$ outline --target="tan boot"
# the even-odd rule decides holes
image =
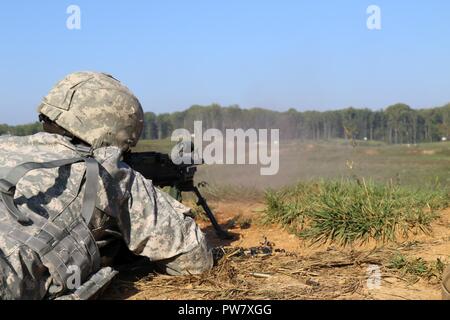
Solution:
[[[448,266],[445,270],[443,274],[442,289],[442,300],[450,300],[450,266]]]

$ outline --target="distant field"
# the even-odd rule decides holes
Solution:
[[[264,190],[268,188],[277,188],[299,182],[322,178],[327,179],[352,178],[356,177],[370,179],[381,182],[387,182],[391,181],[399,185],[425,187],[441,187],[445,188],[450,186],[450,142],[429,143],[414,145],[389,145],[379,142],[356,142],[355,148],[348,141],[339,140],[319,142],[280,141],[280,169],[278,174],[274,176],[260,176],[258,166],[244,165],[222,165],[200,166],[198,180],[207,180],[209,184],[218,188],[229,186],[248,188],[258,190]],[[146,141],[140,143],[136,149],[140,151],[147,150],[154,150],[169,152],[171,148],[171,142],[168,140]]]

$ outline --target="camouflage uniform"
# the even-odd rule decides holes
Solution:
[[[445,300],[450,300],[450,266],[447,266],[443,273],[442,290],[442,299]]]
[[[157,262],[168,274],[197,274],[209,270],[213,264],[211,252],[208,248],[204,235],[191,217],[187,216],[189,209],[152,185],[150,181],[121,161],[123,152],[126,148],[119,144],[110,143],[97,139],[93,156],[100,164],[94,214],[87,225],[81,214],[86,188],[86,165],[82,162],[51,169],[41,169],[30,171],[20,179],[14,194],[14,202],[24,215],[32,217],[41,224],[21,225],[9,215],[0,200],[0,299],[37,299],[57,297],[67,292],[65,272],[72,263],[80,268],[82,283],[109,261],[102,259],[119,243],[124,243],[131,252]],[[70,138],[57,134],[39,133],[28,137],[0,137],[0,179],[4,178],[12,168],[27,162],[45,162],[80,157],[80,151]],[[36,249],[36,243],[44,243],[49,248],[41,250]],[[28,246],[27,237],[34,238],[34,246]],[[124,139],[127,144],[134,145],[130,139]],[[102,135],[111,136],[107,131],[103,130]],[[49,236],[48,232],[59,236]]]

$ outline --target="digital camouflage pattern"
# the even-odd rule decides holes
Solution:
[[[127,87],[111,76],[106,74],[93,72],[77,72],[69,75],[58,83],[43,100],[37,111],[44,115],[72,134],[95,148],[114,145],[120,147],[125,150],[136,145],[143,130],[144,118],[142,108],[138,100]]]
[[[443,300],[450,300],[450,266],[449,266],[444,270],[443,274],[442,291],[442,296]]]
[[[101,164],[99,183],[95,212],[89,226],[94,241],[102,256],[102,265],[108,265],[111,254],[121,241],[135,254],[147,257],[152,261],[156,261],[170,274],[198,274],[210,269],[213,263],[204,235],[191,217],[187,216],[189,209],[152,185],[150,181],[121,161],[122,151],[119,147],[110,146],[99,148],[94,151],[94,156]],[[35,213],[51,221],[60,228],[66,229],[84,223],[80,214],[83,201],[85,163],[78,163],[73,165],[54,169],[42,169],[31,171],[19,182],[15,195],[15,202],[23,213],[29,214]],[[0,299],[39,299],[58,296],[63,293],[54,270],[49,269],[39,255],[28,247],[13,239],[4,233],[0,233]],[[40,133],[32,136],[22,137],[0,137],[0,178],[5,177],[11,168],[26,162],[42,162],[79,157],[77,150],[69,138],[54,134]],[[83,281],[101,267],[92,259],[83,264]],[[80,252],[93,250],[88,247],[89,239],[78,242],[86,248],[79,248]],[[8,222],[6,212],[0,208],[0,224]],[[65,259],[69,262],[76,259],[69,255]]]

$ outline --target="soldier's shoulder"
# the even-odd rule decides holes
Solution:
[[[37,133],[37,134],[26,136],[4,136],[0,137],[0,153],[5,154],[17,153],[26,154],[37,153],[62,155],[70,152],[70,155],[75,154],[74,150],[75,148],[70,142],[68,138],[59,135],[46,133]]]
[[[4,135],[0,136],[0,142],[5,143],[24,143],[22,144],[31,143],[36,144],[61,143],[67,143],[68,139],[60,135],[43,132],[40,132],[32,135],[22,136]]]

